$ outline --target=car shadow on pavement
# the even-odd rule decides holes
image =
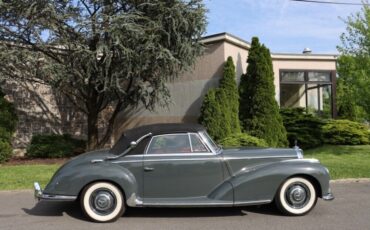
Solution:
[[[26,208],[22,208],[22,209],[26,214],[36,216],[62,216],[66,214],[67,215],[77,219],[84,220],[88,220],[83,214],[78,202],[47,202],[39,201],[34,207],[30,209]]]
[[[128,208],[124,216],[126,218],[185,218],[193,217],[195,218],[210,217],[235,216],[246,216],[250,213],[257,213],[265,215],[281,215],[275,206],[271,204],[264,205],[243,207],[210,208]],[[78,202],[38,202],[32,209],[22,208],[23,211],[29,215],[38,216],[60,216],[67,215],[73,218],[83,220],[88,220],[83,214]]]
[[[178,218],[199,217],[197,218],[208,217],[235,216],[245,216],[249,213],[256,213],[268,215],[275,215],[280,216],[282,215],[273,204],[266,204],[268,205],[263,205],[243,207],[234,207],[212,208],[130,208],[126,211],[125,218],[146,217],[154,218],[156,217],[163,218],[161,217],[172,218],[170,217]]]

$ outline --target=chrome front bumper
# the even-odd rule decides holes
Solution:
[[[335,197],[334,196],[332,193],[329,193],[323,196],[322,197],[323,200],[328,201],[334,200]]]
[[[77,196],[73,196],[57,195],[44,194],[38,182],[34,182],[34,197],[38,200],[55,201],[75,201],[77,198]]]

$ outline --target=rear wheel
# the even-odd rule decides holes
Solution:
[[[121,217],[125,210],[125,201],[121,191],[118,187],[110,183],[104,182],[98,182],[89,185],[82,191],[81,198],[81,206],[84,212],[88,217],[94,221],[99,222],[109,222],[114,221],[120,217]]]
[[[317,201],[317,196],[316,191],[312,183],[308,180],[304,178],[299,177],[295,177],[287,180],[283,183],[279,189],[275,199],[276,204],[279,209],[284,213],[290,215],[297,216],[304,215],[311,211],[315,205]]]

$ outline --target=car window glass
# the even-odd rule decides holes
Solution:
[[[205,145],[202,142],[199,138],[200,137],[196,134],[190,134],[191,143],[192,147],[192,151],[196,153],[209,152]]]
[[[153,137],[149,147],[148,148],[147,154],[159,154],[180,153],[191,153],[191,149],[188,135],[186,134],[173,134],[169,135],[162,135]]]

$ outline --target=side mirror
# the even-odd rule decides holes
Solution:
[[[137,142],[136,141],[132,141],[130,144],[130,147],[133,148],[137,146]]]

